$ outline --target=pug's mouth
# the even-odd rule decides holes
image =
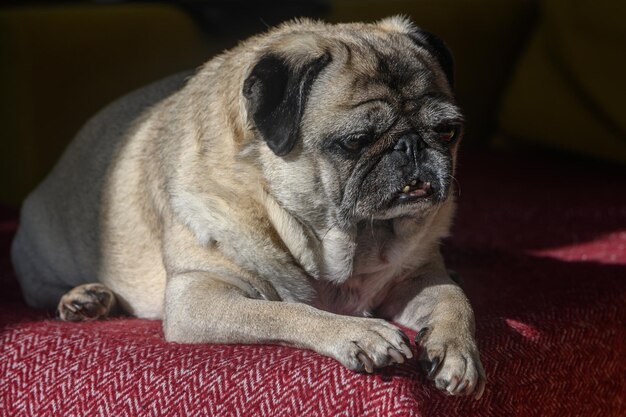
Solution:
[[[398,191],[394,200],[398,203],[407,203],[425,199],[431,196],[434,192],[431,182],[427,181],[415,180],[411,180],[408,184],[404,185],[402,189]]]

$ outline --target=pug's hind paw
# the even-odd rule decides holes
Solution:
[[[115,304],[115,296],[112,291],[103,285],[96,283],[79,285],[72,289],[61,298],[57,308],[57,314],[60,319],[66,321],[90,321],[105,318],[110,314]]]

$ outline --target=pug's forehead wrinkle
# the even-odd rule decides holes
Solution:
[[[344,60],[339,63],[344,66],[349,68],[352,67],[353,63],[353,55],[352,50],[350,46],[347,42],[343,40],[339,40],[338,43],[342,48],[344,52],[343,57],[344,55]]]
[[[414,93],[403,96],[401,100],[404,109],[413,110],[420,108],[424,105],[434,101],[440,102],[445,102],[450,99],[440,91],[431,89],[427,89],[418,93]]]
[[[352,32],[350,36],[339,41],[341,48],[345,55],[345,60],[337,62],[352,74],[365,77],[381,77],[381,72],[387,75],[404,76],[426,70],[431,70],[426,59],[415,53],[415,47],[410,40],[403,34],[377,33],[369,31],[365,32]],[[409,54],[414,59],[406,59]],[[422,53],[427,54],[425,48]]]
[[[445,102],[454,107],[454,100],[447,91],[439,89],[431,74],[417,74],[413,75],[414,80],[399,90],[385,82],[369,77],[351,75],[352,79],[348,81],[347,96],[339,105],[343,110],[357,110],[363,106],[378,106],[400,113],[410,110],[414,111],[431,101]]]
[[[431,101],[423,104],[419,109],[417,113],[419,118],[424,122],[426,126],[435,126],[438,124],[445,122],[463,124],[463,115],[458,107],[448,102]]]
[[[342,106],[351,109],[356,109],[359,107],[370,104],[378,104],[376,103],[387,105],[389,106],[390,104],[387,98],[388,97],[374,97],[370,98],[365,98],[356,102],[356,103],[349,103],[342,104]]]
[[[398,122],[399,114],[390,107],[383,108],[373,108],[369,110],[364,114],[352,116],[341,133],[367,133],[375,135],[377,138],[384,135],[386,133]]]
[[[428,85],[432,83],[431,79],[436,70],[427,59],[424,58],[423,53],[410,54],[413,59],[407,59],[407,55],[412,51],[412,46],[406,36],[393,36],[383,38],[370,46],[372,53],[376,59],[376,72],[375,79],[382,81],[391,88],[398,92],[400,92],[412,84],[416,81]],[[384,43],[384,49],[380,46]],[[428,53],[425,49],[424,53]],[[428,80],[424,79],[427,76]]]

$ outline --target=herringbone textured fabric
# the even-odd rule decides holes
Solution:
[[[16,224],[15,213],[0,213],[0,416],[430,416],[626,416],[626,175],[620,171],[595,167],[579,168],[579,163],[494,154],[464,156],[460,168],[461,190],[459,213],[453,237],[443,245],[450,264],[460,275],[477,314],[477,337],[489,381],[485,395],[480,401],[447,397],[424,384],[413,362],[371,375],[359,375],[346,370],[333,360],[308,351],[272,346],[181,345],[164,343],[159,322],[125,318],[78,324],[55,321],[51,312],[32,311],[23,304],[8,261],[8,246]]]

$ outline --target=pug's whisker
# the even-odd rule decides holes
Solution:
[[[457,187],[456,186],[457,192],[457,196],[460,197],[461,195],[461,187],[459,181],[452,175],[448,176],[456,183]]]
[[[268,29],[271,29],[271,26],[261,17],[259,17],[260,22]]]

